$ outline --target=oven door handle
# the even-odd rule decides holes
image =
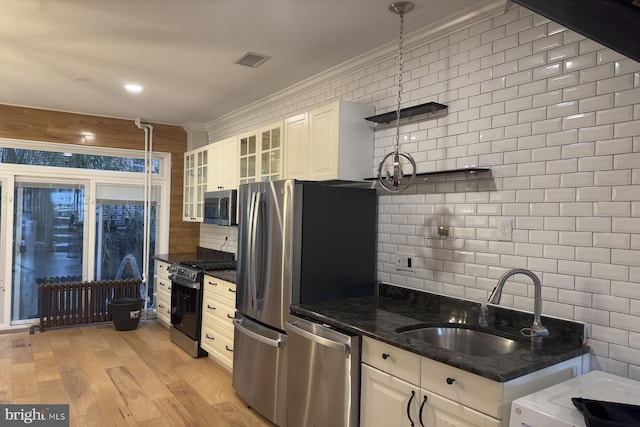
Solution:
[[[188,281],[181,279],[174,275],[170,275],[169,277],[172,283],[183,287],[199,290],[201,288],[201,284],[198,282]]]
[[[279,348],[284,345],[284,341],[280,339],[273,339],[266,337],[247,328],[242,325],[242,320],[238,319],[234,319],[233,322],[236,329],[240,332],[264,344],[274,347]]]

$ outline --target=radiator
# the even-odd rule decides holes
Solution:
[[[53,283],[38,284],[39,296],[40,332],[47,328],[108,322],[112,320],[108,300],[120,298],[140,298],[140,292],[141,280],[112,280],[108,281]]]

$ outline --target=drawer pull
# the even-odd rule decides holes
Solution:
[[[165,283],[160,281],[159,284],[161,286],[166,286],[166,284]]]
[[[390,357],[390,355],[386,353],[382,353],[381,357],[385,360]]]
[[[166,307],[162,304],[159,304],[158,307],[160,308],[164,308]]]
[[[447,377],[446,380],[447,384],[452,385],[454,383],[455,379],[450,377]]]
[[[411,392],[411,396],[408,402],[406,410],[407,414],[407,418],[409,419],[411,427],[414,427],[415,425],[411,417],[410,408],[411,410],[411,403],[415,396],[415,392],[413,389]]]
[[[208,303],[207,305],[207,308],[210,309],[216,310],[216,307],[212,306],[211,307]]]
[[[209,284],[214,286],[218,286],[218,283],[214,282],[208,281]]]
[[[225,349],[230,352],[233,352],[233,349],[228,347],[228,345],[225,345]]]
[[[232,293],[236,293],[236,290],[228,288],[228,291]]]
[[[232,319],[236,318],[235,317],[227,313],[227,318]]]
[[[205,334],[205,336],[206,338],[211,340],[215,340],[215,337],[212,337],[207,334]]]
[[[425,393],[422,404],[420,405],[419,418],[420,423],[421,427],[425,427],[425,425],[423,419],[423,409],[427,402],[427,396]]]

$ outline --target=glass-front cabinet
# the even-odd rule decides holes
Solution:
[[[240,166],[239,175],[239,184],[251,183],[258,181],[268,181],[277,180],[282,178],[282,128],[283,130],[282,121],[255,131],[240,135],[239,140],[240,149],[239,152]]]
[[[184,185],[183,208],[183,221],[202,222],[204,214],[204,194],[207,190],[208,168],[208,147],[204,147],[185,153],[184,161]]]

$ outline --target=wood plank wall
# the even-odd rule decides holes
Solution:
[[[144,150],[144,132],[135,125],[134,120],[117,119],[4,105],[0,105],[0,137],[26,140],[127,149]],[[154,128],[154,151],[171,153],[171,184],[169,252],[174,253],[194,252],[199,242],[199,223],[182,222],[182,215],[184,154],[187,148],[187,133],[182,127],[157,124],[152,124]],[[84,140],[81,132],[92,132],[96,138]]]

